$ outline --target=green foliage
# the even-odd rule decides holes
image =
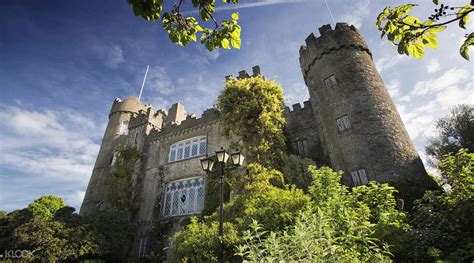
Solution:
[[[217,253],[220,242],[218,236],[218,222],[214,221],[204,222],[199,222],[196,217],[192,217],[190,223],[182,230],[177,232],[173,237],[173,239],[175,246],[172,260],[175,262],[187,261],[192,262],[217,262]],[[229,259],[233,257],[233,248],[238,242],[238,234],[234,224],[225,221],[224,226],[224,234],[221,242],[224,244],[224,258]]]
[[[86,218],[86,223],[90,225],[94,233],[96,233],[100,238],[101,247],[104,250],[105,258],[113,262],[119,261],[121,259],[125,258],[127,251],[130,247],[136,232],[136,226],[130,219],[130,214],[126,211],[107,207],[107,208],[92,215]]]
[[[281,170],[284,176],[285,183],[295,185],[297,188],[302,189],[307,193],[308,188],[312,181],[312,174],[308,171],[308,167],[312,165],[314,166],[315,162],[308,158],[302,158],[298,156],[294,155],[288,155],[284,157],[282,167],[281,165]]]
[[[140,159],[141,154],[137,148],[130,146],[123,146],[117,151],[118,156],[111,173],[107,178],[105,193],[106,193],[105,204],[105,209],[93,215],[88,219],[90,224],[94,227],[94,231],[102,236],[105,244],[104,250],[107,251],[107,259],[116,261],[125,256],[131,247],[136,229],[135,223],[133,223],[139,208],[139,198],[138,193],[133,191],[134,187],[134,181],[132,177],[135,170],[136,163]]]
[[[449,192],[445,194],[446,200],[449,203],[457,204],[474,200],[474,153],[469,153],[464,149],[460,149],[458,153],[454,155],[452,154],[445,155],[445,156],[438,165],[438,168],[451,188]]]
[[[61,208],[65,206],[65,205],[64,201],[60,198],[55,196],[49,195],[51,196],[43,196],[36,200],[30,204],[29,203],[28,209],[31,210],[35,218],[42,219],[48,219],[52,218],[55,212]]]
[[[33,215],[30,209],[25,208],[20,210],[16,210],[9,213],[4,217],[0,219],[0,251],[3,251],[7,249],[11,249],[12,246],[15,245],[15,241],[13,233],[18,227],[29,222],[29,221],[33,219]]]
[[[100,236],[93,232],[90,226],[83,223],[79,215],[75,214],[75,209],[71,207],[62,207],[55,212],[53,216],[46,218],[43,216],[34,215],[31,209],[27,208],[9,213],[0,220],[0,247],[1,251],[10,250],[28,250],[33,252],[33,257],[24,259],[24,261],[47,262],[68,261],[88,256],[93,256],[97,257],[103,253]],[[34,201],[29,207],[38,207],[39,203],[51,205],[52,204],[64,203],[60,198],[48,196]]]
[[[113,209],[122,210],[129,213],[130,218],[137,212],[139,204],[138,195],[133,193],[133,186],[134,182],[132,176],[135,169],[135,165],[142,155],[137,148],[129,146],[123,146],[117,151],[118,155],[117,159],[113,167],[112,173],[108,176],[106,186],[107,184],[106,195],[106,206]]]
[[[36,219],[36,218],[22,225],[15,229],[14,233],[15,243],[16,247],[22,247],[31,251],[34,257],[30,260],[37,261],[41,261],[52,262],[76,259],[86,255],[97,255],[102,253],[101,246],[99,242],[99,237],[90,229],[88,225],[75,225],[69,226],[65,223],[60,221],[49,219],[51,220]],[[67,211],[63,209],[62,215],[72,219],[73,208]],[[67,212],[72,213],[66,216]]]
[[[408,177],[397,178],[396,180],[388,181],[389,185],[394,187],[398,191],[393,195],[401,202],[399,205],[401,209],[408,212],[412,212],[413,205],[416,200],[422,198],[426,190],[441,190],[438,184],[435,180],[436,177],[430,175],[421,177],[414,178]]]
[[[457,154],[448,154],[442,159],[438,165],[439,170],[450,185],[450,190],[443,193],[428,191],[421,199],[416,202],[415,211],[411,218],[410,223],[413,228],[412,234],[413,240],[413,249],[412,256],[424,261],[441,260],[456,262],[471,262],[474,258],[474,231],[472,227],[474,224],[474,220],[472,216],[474,213],[474,154],[468,153],[464,150],[460,150]]]
[[[463,43],[460,48],[460,52],[461,56],[462,56],[467,60],[469,60],[469,53],[468,55],[469,48],[470,46],[474,46],[474,33],[470,33],[467,37],[465,41]]]
[[[225,236],[224,241],[226,258],[230,258],[234,253],[234,249],[236,245],[242,242],[241,236],[253,219],[259,220],[266,228],[274,230],[282,230],[287,226],[293,224],[298,213],[309,204],[309,198],[303,194],[302,190],[294,188],[290,188],[282,189],[274,186],[270,181],[283,177],[279,171],[269,169],[257,164],[249,164],[249,174],[244,176],[242,179],[247,182],[242,193],[225,205],[224,212],[225,225],[224,226]],[[173,239],[177,246],[174,251],[175,259],[182,259],[187,258],[193,261],[198,255],[200,260],[205,262],[215,260],[216,252],[216,248],[219,243],[217,236],[217,229],[218,215],[216,211],[212,216],[205,217],[200,221],[193,219],[190,224],[183,229],[177,232]]]
[[[204,203],[204,207],[202,211],[201,210],[201,215],[204,216],[210,215],[216,211],[219,206],[220,198],[219,194],[220,188],[220,172],[218,168],[210,172],[206,179]],[[228,202],[230,195],[230,188],[228,182],[230,177],[231,177],[235,174],[230,171],[226,171],[226,175],[224,186],[224,202]]]
[[[199,17],[201,24],[194,16],[184,16],[180,10],[183,0],[180,0],[178,4],[174,4],[171,10],[163,12],[163,0],[152,0],[148,1],[140,0],[127,0],[133,10],[135,16],[140,16],[151,22],[157,22],[161,17],[162,26],[168,33],[170,39],[173,43],[183,46],[188,45],[191,41],[196,42],[198,33],[201,33],[200,42],[205,45],[207,49],[211,51],[216,48],[230,49],[231,47],[239,49],[241,45],[241,41],[240,36],[241,32],[241,28],[237,21],[239,17],[238,13],[232,13],[230,20],[223,20],[219,24],[212,14],[215,12],[215,0],[208,0],[204,1],[198,0],[192,0],[193,8],[199,11]],[[211,20],[214,25],[214,28],[204,26],[204,23]],[[223,0],[224,3],[230,3],[237,4],[239,0]]]
[[[253,262],[259,261],[263,262],[284,261],[332,262],[363,261],[390,262],[390,253],[387,245],[378,239],[377,233],[384,233],[393,228],[399,228],[403,226],[403,213],[396,211],[392,188],[374,183],[352,192],[346,187],[340,184],[342,173],[337,173],[326,167],[319,169],[310,166],[310,171],[313,176],[313,183],[308,190],[311,198],[311,205],[298,215],[295,224],[285,231],[268,232],[268,229],[255,222],[251,223],[251,228],[244,233],[244,244],[238,246],[238,254],[246,260]],[[373,200],[369,197],[378,198]]]
[[[469,13],[474,11],[473,5],[467,5],[463,7],[450,7],[443,4],[435,8],[435,13],[430,16],[428,20],[424,21],[410,14],[410,11],[417,5],[411,4],[407,4],[393,8],[387,7],[378,15],[376,23],[378,30],[382,32],[382,37],[386,36],[391,43],[397,46],[399,54],[403,54],[417,58],[423,58],[425,48],[438,48],[438,33],[445,30],[449,24],[459,20],[459,27],[464,29],[469,17]],[[460,50],[461,54],[465,59],[469,60],[468,52],[468,48],[474,44],[472,33],[465,41]],[[454,15],[457,17],[448,21],[450,15]],[[441,19],[446,19],[447,21],[437,22]],[[438,1],[433,1],[435,5],[438,5]]]
[[[251,162],[256,162],[266,165],[273,166],[280,162],[284,148],[284,140],[283,129],[285,122],[283,114],[283,104],[284,100],[283,91],[280,85],[272,81],[265,80],[262,76],[258,76],[242,79],[237,79],[231,78],[227,81],[224,89],[218,99],[218,107],[221,112],[221,122],[224,129],[225,135],[229,136],[232,133],[242,139],[242,143],[247,147],[247,159]]]
[[[440,160],[445,154],[454,153],[458,152],[461,148],[465,148],[470,152],[474,152],[474,108],[470,105],[459,105],[452,109],[450,116],[439,119],[436,125],[438,134],[429,140],[428,144],[425,149],[426,153],[431,156],[436,160]]]

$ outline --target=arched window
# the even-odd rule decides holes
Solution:
[[[197,177],[195,178],[182,180],[171,182],[166,185],[164,199],[164,203],[163,214],[165,217],[186,215],[195,214],[201,212],[204,206],[204,179],[201,177]]]
[[[206,136],[199,136],[201,137],[196,137],[185,140],[175,143],[170,146],[169,157],[168,163],[191,158],[198,156],[205,155],[207,146],[207,140]]]

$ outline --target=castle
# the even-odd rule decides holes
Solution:
[[[372,55],[362,36],[354,26],[339,22],[333,30],[329,24],[319,28],[320,37],[311,34],[305,39],[306,45],[300,48],[300,62],[302,73],[310,95],[309,100],[285,110],[286,125],[285,132],[289,146],[298,154],[308,156],[311,148],[319,149],[327,157],[332,168],[346,172],[343,183],[353,186],[364,184],[371,180],[388,181],[400,178],[424,178],[426,172],[414,146],[372,60]],[[141,201],[137,220],[138,229],[133,250],[134,255],[141,256],[146,254],[149,242],[149,234],[155,206],[160,207],[160,217],[175,219],[175,229],[181,219],[200,212],[203,208],[206,177],[200,166],[200,159],[208,153],[213,153],[222,147],[229,148],[230,140],[222,135],[218,111],[212,108],[203,112],[200,118],[188,114],[180,103],[173,104],[169,110],[155,110],[151,105],[143,105],[135,96],[122,101],[116,98],[109,113],[109,120],[81,209],[80,214],[86,216],[100,210],[104,203],[104,184],[114,162],[116,149],[121,145],[134,145],[144,154],[134,172],[135,190],[139,192]],[[239,71],[238,79],[250,77],[246,71]],[[255,66],[251,76],[260,75],[260,68]],[[156,204],[156,200],[161,200],[162,204]]]

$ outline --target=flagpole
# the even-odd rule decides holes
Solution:
[[[142,84],[138,99],[140,101],[142,94],[144,86],[147,76],[148,71],[149,69],[149,65],[147,65],[147,67],[144,78]]]
[[[336,23],[335,24],[335,20],[331,11],[328,4],[327,0],[324,0],[328,11],[332,20],[333,24],[334,27]]]

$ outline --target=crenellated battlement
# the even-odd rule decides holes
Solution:
[[[325,25],[319,28],[320,36],[316,37],[312,32],[305,40],[306,45],[301,46],[299,51],[300,55],[300,64],[304,75],[305,75],[317,59],[321,59],[324,55],[344,49],[358,49],[366,52],[372,55],[367,45],[359,31],[352,25],[350,26],[346,23],[337,23],[335,29],[332,29],[330,25]]]
[[[219,111],[213,107],[209,109],[205,110],[200,118],[197,118],[195,114],[187,115],[185,120],[184,120],[179,123],[174,123],[168,126],[162,128],[161,130],[155,129],[150,133],[151,140],[154,141],[160,138],[166,137],[173,136],[173,134],[180,134],[190,129],[197,129],[201,126],[217,121],[219,117]]]
[[[300,114],[302,110],[303,111],[312,110],[310,100],[308,100],[303,102],[303,106],[302,108],[300,103],[293,104],[291,109],[289,106],[286,106],[285,109],[284,113],[289,115],[294,114]]]
[[[150,105],[145,105],[146,107],[145,109],[139,110],[138,114],[134,114],[131,118],[129,122],[129,129],[132,129],[137,128],[143,125],[150,124],[154,127],[158,129],[161,129],[163,123],[166,118],[167,114],[167,112],[162,109],[155,111],[155,109]]]
[[[312,107],[311,102],[312,101],[308,100],[303,102],[303,108],[300,103],[293,104],[291,108],[287,106],[285,107],[284,114],[286,121],[286,125],[287,129],[293,130],[294,129],[299,129],[302,125],[302,123],[306,122],[309,120],[313,120],[314,116],[313,110]]]
[[[249,75],[246,70],[243,70],[239,71],[239,73],[237,77],[237,79],[243,79],[251,77],[261,76],[260,67],[257,65],[252,67],[252,76]],[[229,75],[224,78],[227,80],[234,77],[233,75]]]

